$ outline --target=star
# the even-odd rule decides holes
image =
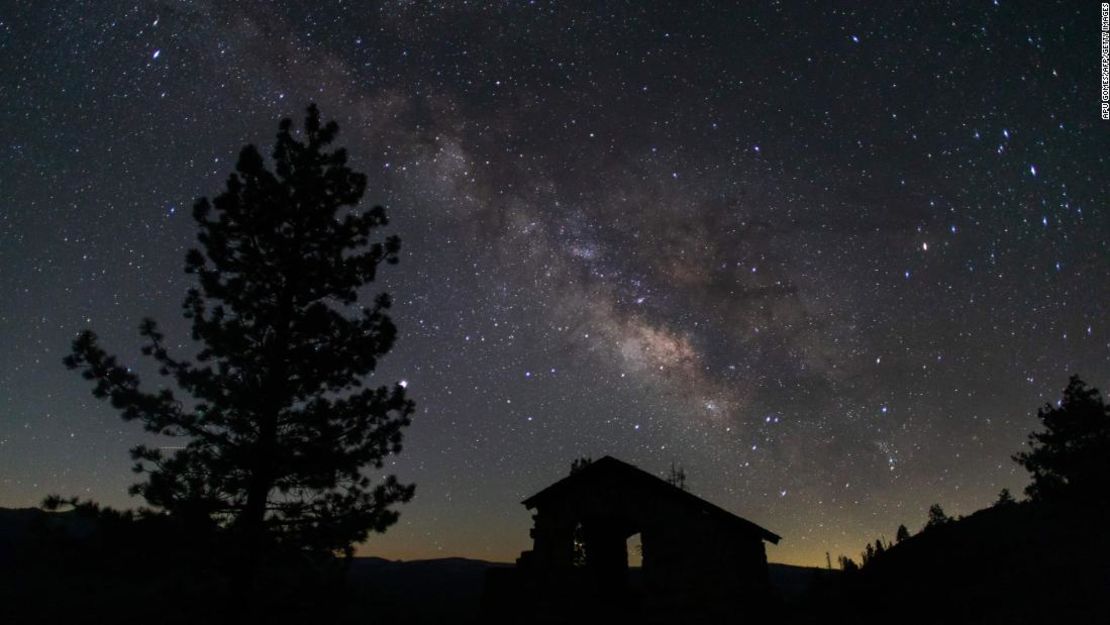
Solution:
[[[1108,383],[1105,341],[1092,335],[1110,291],[1105,232],[1105,134],[1092,120],[1089,71],[1050,59],[1083,58],[1093,25],[1084,3],[1044,0],[1043,15],[969,2],[957,18],[933,6],[906,13],[861,3],[849,15],[830,8],[783,16],[774,3],[635,3],[636,11],[599,11],[572,3],[453,3],[447,12],[428,3],[391,3],[388,15],[357,10],[348,3],[223,3],[210,19],[176,19],[77,0],[63,8],[9,12],[0,24],[0,66],[12,115],[0,117],[5,305],[0,307],[0,340],[5,346],[0,475],[11,476],[2,506],[34,506],[49,492],[83,492],[106,505],[135,508],[126,450],[144,436],[59,363],[74,335],[89,326],[152,388],[167,383],[138,352],[135,329],[146,315],[158,319],[175,356],[196,353],[180,303],[198,278],[181,270],[198,232],[187,203],[222,190],[243,144],[255,143],[269,164],[279,118],[300,119],[309,101],[340,126],[334,144],[367,182],[359,210],[382,204],[390,222],[374,234],[401,238],[401,254],[358,299],[366,307],[379,291],[392,295],[393,347],[363,383],[404,388],[416,411],[389,469],[424,493],[452,493],[452,502],[420,494],[400,510],[402,524],[358,547],[360,554],[402,559],[451,555],[512,562],[528,547],[529,514],[513,502],[565,474],[574,457],[612,455],[659,475],[675,460],[687,468],[700,496],[784,535],[770,561],[824,566],[824,553],[852,553],[937,502],[965,516],[984,507],[999,489],[1024,487],[1010,457],[1029,432],[1029,416],[1076,372]],[[813,532],[813,501],[832,499]]]

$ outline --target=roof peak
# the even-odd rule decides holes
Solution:
[[[675,497],[686,505],[695,506],[708,513],[756,532],[765,540],[777,545],[781,537],[760,526],[714,504],[630,463],[621,460],[611,455],[606,455],[596,460],[592,460],[576,472],[562,478],[522,501],[523,505],[530,509],[537,507],[544,500],[581,486],[588,480],[591,474],[595,474],[599,469],[617,471],[632,480],[641,480],[671,497]]]

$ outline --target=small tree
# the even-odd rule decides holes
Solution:
[[[684,491],[688,490],[686,483],[686,475],[683,468],[680,466],[676,466],[673,461],[666,481],[670,484]]]
[[[1024,491],[1034,501],[1069,499],[1076,501],[1105,504],[1110,500],[1110,407],[1104,401],[1097,389],[1088,387],[1078,376],[1072,375],[1057,407],[1046,403],[1037,413],[1045,429],[1029,434],[1027,443],[1030,450],[1013,455],[1013,459],[1032,474],[1033,481]]]
[[[908,530],[904,524],[900,524],[897,529],[896,534],[896,543],[900,543],[910,538]]]
[[[939,503],[935,503],[929,507],[927,522],[925,527],[930,528],[940,526],[948,523],[951,519],[948,517]]]
[[[381,469],[386,456],[400,452],[403,431],[414,408],[401,385],[364,387],[364,381],[395,342],[396,330],[387,313],[392,300],[382,293],[368,305],[358,303],[362,288],[374,280],[380,264],[396,262],[400,242],[395,236],[372,242],[372,232],[388,223],[383,209],[356,210],[366,186],[366,177],[347,168],[345,150],[326,151],[339,130],[334,122],[323,125],[315,105],[308,107],[303,134],[296,133],[289,118],[280,123],[271,172],[254,146],[244,147],[225,190],[212,201],[200,198],[193,209],[201,246],[186,255],[186,272],[197,277],[200,286],[189,289],[182,308],[200,348],[194,360],[173,356],[153,319],[142,322],[143,350],[190,400],[182,402],[172,390],[143,391],[137,375],[100,347],[93,331],[82,332],[65,364],[95,383],[94,395],[110,400],[126,420],[138,420],[152,433],[184,438],[184,445],[171,454],[141,445],[132,450],[136,471],[148,477],[131,489],[151,505],[177,515],[208,518],[239,533],[248,580],[262,553],[276,543],[319,552],[350,551],[372,531],[385,531],[399,516],[390,506],[411,499],[414,489],[390,475],[375,483],[364,469]]]
[[[859,570],[859,567],[852,558],[842,555],[838,556],[838,562],[841,570],[847,573],[855,572]]]
[[[999,493],[998,497],[993,506],[1005,506],[1010,505],[1016,503],[1011,493],[1007,488],[1003,488]]]
[[[864,552],[861,554],[862,564],[865,567],[871,562],[875,555],[875,547],[871,543],[867,543],[865,546]]]

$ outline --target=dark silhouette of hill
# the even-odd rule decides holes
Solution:
[[[61,512],[34,509],[0,510],[0,623],[151,623],[241,623],[231,572],[222,561],[223,555],[235,547],[231,537],[193,526],[165,515],[123,513],[84,504],[78,508]],[[340,623],[352,622],[343,597],[344,588],[333,571],[288,559],[266,567],[263,580],[272,597],[265,613],[248,622],[287,623],[319,622]]]
[[[839,571],[822,568],[810,567],[777,563],[768,563],[768,574],[771,585],[788,605],[795,603],[812,591],[813,587],[839,575]]]
[[[800,622],[875,623],[973,623],[977,624],[1054,623],[1110,623],[1110,539],[1105,535],[1109,519],[1106,511],[1088,506],[1062,506],[1027,502],[998,505],[927,529],[877,555],[858,572],[846,574],[814,588],[799,615]]]
[[[27,547],[28,542],[36,540],[38,536],[47,531],[61,534],[74,538],[81,538],[89,536],[93,530],[93,525],[86,519],[82,518],[73,511],[51,513],[38,508],[22,508],[18,509],[0,508],[0,567],[10,566],[21,551]]]
[[[462,558],[451,558],[409,561],[394,561],[370,557],[354,559],[349,572],[348,582],[352,592],[364,605],[362,610],[369,613],[387,615],[386,621],[393,623],[422,623],[467,622],[478,617],[487,570],[514,566],[510,564]],[[771,563],[768,572],[772,583],[787,600],[804,595],[817,577],[829,575],[828,570]],[[639,569],[634,569],[630,572],[634,580]]]
[[[1110,623],[1110,539],[1105,534],[1110,516],[1103,508],[1025,503],[1004,503],[927,529],[877,554],[859,572],[847,573],[770,563],[770,581],[784,600],[783,611],[774,620],[786,623]],[[164,622],[221,622],[218,594],[227,577],[207,562],[204,552],[217,548],[198,539],[174,535],[164,520],[91,519],[73,511],[60,513],[31,509],[0,509],[0,621],[21,623],[82,622],[146,622],[153,612]],[[486,573],[507,564],[457,558],[401,562],[374,558],[355,558],[350,562],[346,583],[334,593],[346,606],[328,622],[363,622],[372,616],[380,622],[411,624],[478,621]],[[274,594],[300,587],[297,579],[274,578]],[[206,604],[166,602],[167,597],[210,597]],[[148,565],[139,570],[130,565],[139,558]],[[149,565],[161,559],[165,566]]]
[[[221,622],[218,593],[228,577],[206,561],[203,555],[219,546],[198,544],[197,540],[167,532],[164,519],[103,521],[74,511],[50,512],[35,508],[0,510],[0,621],[17,623],[95,623],[109,617],[116,623],[148,622],[151,613],[157,613],[162,622]],[[349,606],[331,622],[382,622],[406,624],[478,622],[486,572],[509,564],[462,558],[398,561],[371,557],[351,559],[344,589],[335,591]],[[816,577],[828,575],[825,570],[771,563],[769,567],[771,581],[787,600],[805,594]],[[289,588],[289,580],[278,580],[274,588]],[[190,597],[206,598],[200,605],[186,600]],[[141,570],[132,566],[137,559],[146,563]],[[187,542],[183,547],[174,544],[175,539]],[[161,560],[163,567],[150,565]]]
[[[16,509],[0,508],[0,549],[12,546],[13,542],[19,540],[26,534],[28,527],[45,513],[37,508],[22,508]]]
[[[40,510],[35,508],[17,509],[0,508],[0,567],[7,567],[14,557],[19,543],[27,534],[29,527],[44,513]]]
[[[348,586],[357,604],[356,612],[379,615],[385,623],[421,623],[472,622],[477,619],[486,572],[491,568],[505,567],[510,565],[463,558],[453,558],[407,561],[394,561],[373,557],[353,558],[348,574]]]
[[[1097,623],[1110,622],[1110,539],[1105,535],[1110,516],[1104,508],[1026,503],[1002,504],[928,528],[875,556],[855,574],[771,563],[770,581],[784,600],[784,611],[774,620],[789,623]],[[0,508],[0,621],[21,623],[100,622],[108,615],[117,623],[144,622],[154,611],[167,623],[196,621],[220,622],[219,589],[226,577],[208,564],[203,552],[217,548],[190,537],[172,536],[164,520],[94,519],[80,513]],[[330,622],[360,622],[372,615],[382,622],[411,624],[478,621],[486,572],[508,564],[458,558],[396,562],[379,558],[354,558],[350,563],[346,584],[335,592],[348,606]],[[166,597],[209,597],[201,605],[166,603]],[[274,589],[297,587],[295,580],[276,579]],[[148,564],[137,574],[131,564],[139,558]],[[148,566],[153,559],[165,562],[163,567]]]

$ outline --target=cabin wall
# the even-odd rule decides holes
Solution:
[[[587,490],[580,490],[562,498],[552,498],[536,509],[533,552],[529,557],[529,564],[544,575],[565,573],[572,569],[575,526],[581,523],[586,543],[587,567],[593,576],[594,585],[603,588],[619,588],[627,574],[626,539],[639,531],[643,546],[642,576],[645,590],[651,593],[713,595],[735,594],[743,589],[765,586],[767,579],[766,555],[762,538],[752,533],[738,532],[734,525],[724,523],[676,500],[659,498],[657,489],[631,487],[623,481],[600,479]]]

